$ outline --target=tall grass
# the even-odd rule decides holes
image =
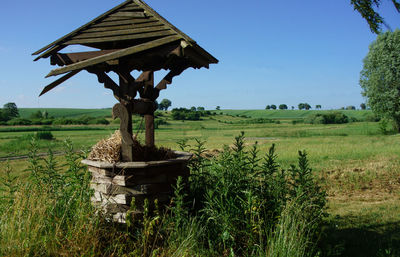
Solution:
[[[89,187],[90,179],[79,161],[83,156],[75,152],[70,142],[65,142],[65,163],[56,162],[50,150],[45,160],[37,156],[37,141],[32,140],[28,171],[30,175],[27,182],[16,182],[9,172],[2,181],[3,195],[7,197],[0,205],[0,255],[5,256],[214,256],[306,256],[313,253],[315,240],[325,205],[325,195],[314,182],[305,152],[299,152],[299,164],[286,170],[278,165],[274,145],[263,158],[259,157],[257,145],[247,148],[243,133],[236,137],[232,148],[228,147],[218,156],[211,158],[204,158],[204,142],[197,140],[197,144],[192,148],[195,157],[190,164],[191,175],[188,181],[178,178],[171,204],[161,213],[156,200],[154,211],[150,211],[150,202],[145,200],[144,215],[140,219],[135,213],[135,204],[133,200],[131,209],[127,216],[127,226],[121,226],[108,222],[101,212],[93,207],[90,201],[92,193]],[[185,143],[181,143],[181,148],[190,147]]]

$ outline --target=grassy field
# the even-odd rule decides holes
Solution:
[[[156,129],[156,145],[179,149],[177,142],[184,139],[193,146],[196,138],[206,142],[206,147],[210,155],[216,154],[226,145],[232,144],[234,137],[244,130],[247,146],[258,142],[261,159],[272,144],[276,145],[279,163],[285,168],[296,162],[298,150],[305,150],[308,154],[310,165],[316,173],[319,182],[328,193],[329,201],[327,224],[322,235],[322,248],[327,256],[400,256],[400,135],[395,134],[383,135],[377,122],[358,122],[332,125],[292,124],[291,120],[300,119],[316,111],[246,110],[224,110],[222,114],[203,118],[203,121],[173,121],[168,114],[161,117],[168,123]],[[39,146],[41,152],[46,152],[50,146],[56,151],[61,149],[63,140],[69,138],[78,149],[87,149],[101,139],[110,136],[118,127],[117,123],[106,126],[90,126],[79,130],[79,126],[63,126],[52,132],[56,140],[48,141],[42,140]],[[26,135],[35,132],[18,131],[16,132],[0,132],[0,157],[19,155],[27,155],[29,146],[29,139]],[[110,110],[89,110],[85,113],[75,110],[68,114],[72,116],[93,113],[97,116],[109,115]],[[26,165],[26,160],[9,161],[16,173],[22,175]],[[359,119],[371,114],[370,111],[343,111],[346,115]],[[269,123],[252,124],[253,118],[266,118],[281,121]],[[68,110],[58,110],[58,115],[67,114]],[[21,115],[28,115],[31,110],[21,110]],[[139,138],[143,138],[143,131],[138,131]],[[140,118],[135,118],[135,124],[140,124]],[[49,110],[50,115],[57,116]]]

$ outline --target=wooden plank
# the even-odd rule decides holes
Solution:
[[[137,18],[147,18],[148,16],[143,12],[117,12],[115,13],[110,15],[110,17],[120,17]]]
[[[71,71],[81,69],[97,64],[111,60],[120,58],[129,55],[144,51],[149,49],[173,42],[182,38],[178,35],[170,36],[154,40],[138,45],[117,51],[112,53],[97,57],[74,64],[73,64],[53,70],[46,77],[62,74]]]
[[[195,43],[195,41],[188,36],[173,25],[160,15],[143,1],[138,0],[134,0],[135,3],[140,6],[145,10],[146,14],[153,16],[161,22],[169,27],[187,41],[189,42],[187,43]]]
[[[77,36],[73,37],[73,40],[81,39],[94,38],[99,38],[111,36],[127,35],[143,33],[161,31],[165,30],[169,30],[169,28],[168,28],[163,25],[159,26],[155,26],[151,27],[129,29],[119,30],[108,31],[98,32],[93,32],[83,33]]]
[[[176,35],[176,33],[170,30],[166,30],[164,31],[154,32],[138,34],[107,37],[98,38],[82,39],[75,39],[65,42],[66,45],[81,44],[99,43],[110,42],[138,39],[157,37],[165,36]]]
[[[133,18],[125,17],[108,17],[102,20],[102,22],[118,21],[127,21],[132,19]]]
[[[159,21],[153,18],[149,18],[147,19],[130,19],[115,21],[103,21],[97,24],[94,24],[90,27],[104,27],[120,25],[134,24],[138,24],[150,22]]]
[[[118,11],[143,11],[143,8],[136,5],[137,6],[127,6],[123,8],[122,8]]]
[[[46,58],[53,54],[54,53],[55,53],[61,50],[67,46],[58,45],[56,45],[52,47],[51,48],[44,52],[34,59],[34,61],[36,61],[42,58]]]
[[[54,88],[60,84],[67,80],[81,71],[82,70],[75,70],[58,79],[45,87],[42,91],[39,96],[41,96]]]
[[[110,31],[128,29],[142,28],[147,27],[161,26],[164,25],[158,22],[148,22],[150,23],[135,24],[121,25],[117,26],[99,27],[95,27],[84,30],[83,32],[97,32]]]
[[[120,8],[132,2],[130,1],[132,0],[128,0],[124,2],[108,11],[102,14],[96,18],[87,23],[75,30],[62,37],[51,43],[33,53],[32,54],[32,55],[36,55],[41,53],[54,45],[59,43],[65,40],[69,37],[74,35],[80,31],[88,27],[94,23],[100,20],[109,15],[109,14],[114,12]]]

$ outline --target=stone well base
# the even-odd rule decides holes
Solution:
[[[144,199],[148,199],[151,204],[156,198],[160,206],[168,204],[171,198],[173,191],[173,187],[176,183],[177,178],[180,176],[186,180],[189,175],[189,170],[187,164],[192,154],[184,152],[175,152],[178,156],[174,159],[160,161],[138,162],[122,162],[113,164],[105,162],[86,160],[82,160],[82,163],[87,165],[89,171],[92,174],[91,187],[95,192],[92,201],[96,206],[100,206],[106,214],[112,216],[114,221],[121,223],[126,223],[126,212],[130,209],[132,198],[135,198],[135,211],[138,215],[143,212]]]

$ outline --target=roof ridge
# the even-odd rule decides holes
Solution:
[[[163,17],[146,3],[142,0],[131,0],[135,3],[142,7],[143,7],[144,10],[149,12],[154,16],[157,18],[167,26],[179,35],[181,36],[190,44],[196,43],[196,41],[191,38],[168,21],[168,20]]]

